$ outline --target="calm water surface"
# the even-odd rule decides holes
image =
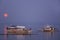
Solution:
[[[60,40],[60,32],[58,32],[60,31],[51,33],[49,32],[39,32],[36,30],[39,28],[36,28],[35,32],[34,30],[32,35],[1,35],[2,34],[4,33],[4,29],[3,31],[4,27],[1,25],[3,27],[0,27],[0,35],[0,40]],[[58,27],[55,27],[59,29],[59,25]]]

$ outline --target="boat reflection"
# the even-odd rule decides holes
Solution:
[[[23,35],[16,35],[17,39],[18,40],[25,40],[25,36]]]
[[[43,39],[49,40],[51,40],[49,39],[54,37],[54,32],[44,32],[43,35]]]

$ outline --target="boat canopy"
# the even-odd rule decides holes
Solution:
[[[18,28],[25,28],[25,26],[15,26]]]
[[[48,28],[51,26],[48,26],[50,25],[46,26]]]
[[[14,27],[7,27],[10,28],[16,28]]]

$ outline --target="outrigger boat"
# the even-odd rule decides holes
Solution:
[[[31,34],[32,30],[30,29],[28,29],[24,26],[15,26],[17,27],[10,26],[12,27],[7,27],[6,30],[7,30],[7,34],[21,34],[22,35]]]
[[[41,30],[44,32],[54,32],[55,31],[55,27],[54,29],[51,25],[48,25]]]

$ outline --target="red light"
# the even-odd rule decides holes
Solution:
[[[6,13],[4,13],[4,17],[7,17],[9,15]]]

